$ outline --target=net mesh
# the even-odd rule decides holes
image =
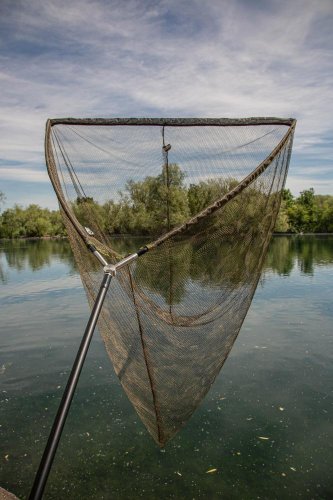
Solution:
[[[46,156],[49,173],[58,197],[71,244],[90,303],[94,302],[101,280],[101,265],[86,247],[92,243],[110,263],[115,263],[130,252],[138,250],[138,242],[150,249],[136,260],[119,270],[108,292],[99,322],[99,328],[116,373],[131,402],[154,439],[162,446],[184,425],[210,388],[228,355],[244,320],[254,294],[279,208],[290,157],[295,121],[278,119],[212,120],[193,119],[175,120],[79,120],[49,120],[46,135]],[[127,238],[117,239],[120,234],[127,234]]]

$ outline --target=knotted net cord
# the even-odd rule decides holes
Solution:
[[[107,296],[99,324],[101,333],[115,370],[129,398],[149,431],[161,446],[183,426],[209,389],[228,355],[243,322],[256,288],[279,208],[289,163],[295,124],[294,119],[262,118],[243,119],[57,119],[47,121],[45,148],[48,171],[58,198],[73,250],[90,303],[94,301],[101,277],[100,265],[86,247],[93,244],[112,264],[136,249],[139,232],[140,244],[149,250],[137,260],[119,271]],[[115,235],[127,232],[131,237],[116,240]]]

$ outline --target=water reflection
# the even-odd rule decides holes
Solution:
[[[277,236],[272,239],[265,263],[265,270],[275,272],[281,275],[289,276],[296,266],[300,269],[301,273],[312,275],[314,274],[314,270],[317,265],[333,265],[333,235],[298,235],[296,236]]]
[[[295,267],[299,268],[302,273],[313,275],[316,265],[333,265],[333,235],[295,235],[289,236],[273,236],[263,268],[267,271],[272,271],[280,275],[289,276]],[[4,264],[11,268],[19,271],[25,269],[36,271],[51,265],[53,259],[56,258],[69,265],[72,273],[77,267],[71,250],[67,240],[0,240],[0,282],[5,283],[8,279]],[[126,237],[114,239],[113,244],[114,248],[121,254],[125,254],[137,249],[145,242],[141,238]],[[207,265],[204,271],[194,265],[189,272],[190,277],[194,278],[201,273],[203,279],[212,280],[216,279],[218,272],[211,264],[211,260],[207,258]],[[152,276],[147,276],[147,280],[153,280]]]
[[[226,498],[278,498],[283,490],[289,498],[332,498],[332,441],[331,416],[332,288],[333,236],[317,237],[274,237],[266,261],[266,271],[276,274],[259,289],[241,334],[223,371],[206,399],[184,430],[161,453],[146,433],[117,383],[102,343],[96,335],[84,369],[45,498],[108,498],[110,494],[123,499],[143,496],[147,498],[215,498],[218,491]],[[2,438],[0,444],[2,460],[0,471],[2,486],[25,499],[31,486],[32,476],[37,467],[82,330],[82,318],[88,307],[79,286],[65,295],[63,291],[55,297],[48,294],[35,296],[35,315],[30,315],[31,305],[24,309],[17,304],[2,308],[3,357],[0,363],[6,369],[0,378],[8,400],[1,405]],[[54,277],[60,281],[68,269],[67,265],[58,266],[60,255],[70,251],[68,243],[64,241],[58,244],[68,248],[62,250],[48,242],[39,242],[49,246],[51,267],[45,264],[46,272],[16,273],[7,264],[4,242],[0,242],[0,260],[9,283],[25,274],[30,283],[54,271]],[[304,261],[309,256],[317,280],[309,280]],[[23,254],[27,245],[35,246],[38,242],[23,242],[14,250]],[[207,470],[217,467],[218,472],[206,475]],[[292,274],[290,279],[279,279],[285,274]],[[136,249],[141,243],[136,239],[133,244]],[[292,258],[288,260],[287,248],[292,252]],[[257,436],[268,436],[269,440],[260,440]],[[4,294],[10,287],[0,286]],[[8,254],[12,242],[6,242]],[[24,263],[30,270],[28,257]],[[299,287],[293,292],[296,281]]]
[[[236,234],[236,243],[230,238],[227,242],[213,241],[203,256],[197,241],[177,241],[177,251],[168,253],[165,248],[148,253],[132,265],[130,270],[120,271],[112,285],[112,294],[106,298],[103,321],[100,328],[107,350],[124,389],[150,433],[160,445],[164,445],[189,419],[208,391],[228,356],[234,343],[251,301],[260,268],[261,255],[255,250],[265,245],[255,246],[251,239],[240,242]],[[295,266],[301,267],[303,273],[312,274],[316,261],[332,263],[332,238],[328,237],[319,240],[311,237],[285,237],[274,238],[266,261],[265,270],[288,276]],[[100,278],[94,270],[89,273],[84,269],[83,278],[91,299]],[[120,239],[113,242],[120,254],[138,248],[139,240]],[[82,260],[84,249],[80,249],[78,261]]]
[[[33,271],[37,271],[45,267],[49,267],[54,259],[56,258],[70,266],[70,270],[74,271],[75,267],[75,263],[72,252],[67,240],[60,240],[57,239],[53,240],[0,240],[0,279],[4,284],[7,280],[5,266],[20,271],[27,269]]]

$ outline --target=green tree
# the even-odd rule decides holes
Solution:
[[[1,238],[16,238],[25,236],[25,223],[24,210],[18,205],[16,205],[12,208],[4,211],[1,216]]]
[[[87,197],[85,198],[77,198],[75,202],[72,206],[74,212],[77,218],[82,225],[92,231],[98,238],[102,235],[105,229],[105,212],[104,207],[100,205],[91,197]]]
[[[333,196],[329,195],[315,195],[315,206],[317,222],[316,232],[320,232],[324,233],[329,232],[333,232]]]
[[[311,188],[310,189],[302,191],[300,194],[299,198],[297,200],[298,203],[305,207],[309,209],[313,209],[315,196],[314,194],[314,190],[315,189]]]
[[[290,228],[289,217],[287,209],[283,201],[282,200],[275,226],[274,231],[280,233],[286,233],[290,231]]]
[[[187,196],[187,192],[184,182],[185,175],[176,164],[170,164],[168,167],[164,166],[162,172],[157,177],[148,176],[142,181],[129,180],[126,184],[125,191],[120,193],[120,201],[117,203],[112,200],[104,205],[105,222],[108,233],[114,233],[149,234],[173,227],[185,221],[189,216],[189,212]]]
[[[295,200],[294,197],[291,192],[290,189],[283,189],[282,194],[282,202],[284,202],[285,206],[288,208],[293,205]]]
[[[305,190],[300,193],[300,195],[292,205],[288,209],[288,213],[291,229],[295,232],[313,232],[318,226],[317,222],[318,218],[318,214],[315,208],[315,197],[313,188],[308,189],[310,190]]]
[[[298,198],[294,198],[288,190],[284,191],[279,215],[276,226],[276,231],[286,231],[286,227],[288,232],[299,233],[309,232],[318,233],[333,232],[333,196],[329,195],[316,195],[313,188],[301,192]]]
[[[281,232],[285,233],[291,231],[291,227],[290,222],[288,210],[293,206],[295,201],[294,197],[289,189],[283,189],[282,196],[280,208],[277,218],[274,230],[276,232]]]
[[[49,212],[47,209],[43,209],[37,205],[33,204],[28,206],[24,213],[24,224],[25,236],[30,237],[40,237],[48,235],[52,232],[52,227],[49,216]]]
[[[49,235],[55,237],[55,236],[59,236],[63,237],[67,235],[64,223],[61,215],[59,211],[57,210],[53,210],[55,211],[50,211],[49,216],[49,220],[51,225],[51,229]]]
[[[209,179],[205,181],[201,181],[197,184],[190,184],[187,195],[190,214],[194,215],[198,213],[210,204],[221,197],[237,185],[237,181],[234,179],[223,180],[221,179]]]
[[[1,214],[0,231],[0,237],[5,238],[36,237],[65,235],[64,226],[58,211],[52,211],[42,208],[35,204],[31,204],[25,209],[18,205],[16,205],[12,208],[5,211]]]
[[[163,228],[167,229],[181,223],[187,219],[189,214],[186,189],[184,185],[185,174],[181,170],[177,164],[170,164],[168,167],[164,166],[161,174],[155,177],[147,177],[141,182],[128,181],[126,188],[132,209],[133,215],[138,226],[142,226],[142,221],[149,226],[146,229],[154,231]]]

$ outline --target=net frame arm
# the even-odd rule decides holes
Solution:
[[[128,125],[143,126],[153,125],[158,126],[173,126],[177,127],[182,126],[224,126],[228,127],[233,126],[264,125],[282,125],[291,126],[297,121],[293,118],[263,117],[251,117],[247,118],[57,118],[49,120],[51,126],[60,124],[75,125],[92,125],[101,126],[120,125],[124,126]]]

